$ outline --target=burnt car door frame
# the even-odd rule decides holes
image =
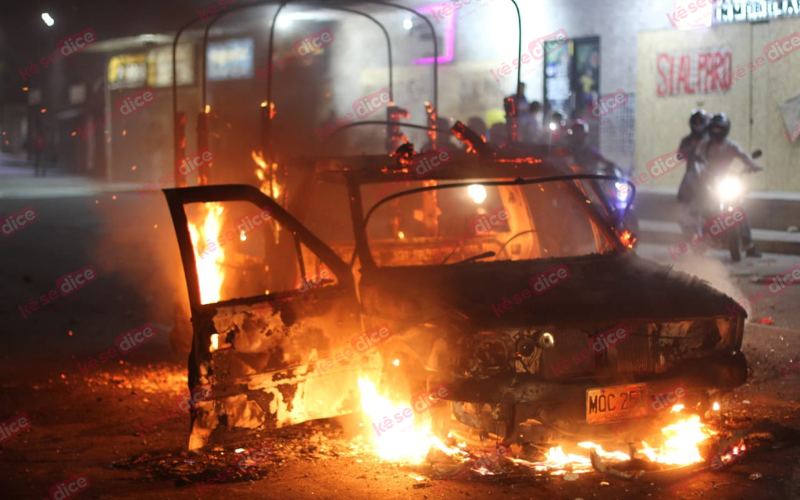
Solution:
[[[195,252],[188,226],[188,219],[184,209],[185,205],[195,203],[246,201],[252,203],[257,207],[268,207],[277,223],[290,232],[296,243],[302,243],[333,271],[338,280],[338,285],[352,293],[354,303],[359,304],[351,269],[335,252],[274,200],[251,185],[214,185],[209,186],[163,189],[168,204],[180,250],[189,297],[193,332],[193,339],[189,362],[189,378],[188,382],[190,391],[201,385],[200,365],[205,362],[211,362],[211,356],[209,351],[210,337],[215,330],[212,313],[221,307],[237,305],[248,305],[262,302],[270,296],[263,295],[230,299],[208,304],[202,304]],[[192,420],[194,421],[196,409],[192,408]],[[302,260],[302,254],[297,257]]]

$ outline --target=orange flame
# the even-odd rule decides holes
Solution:
[[[663,444],[655,449],[642,440],[642,448],[634,455],[638,458],[647,458],[652,462],[664,465],[681,466],[700,462],[704,460],[699,451],[699,445],[717,433],[705,426],[696,414],[672,424],[668,425],[661,429]],[[550,470],[552,475],[560,475],[570,471],[574,473],[585,473],[593,470],[589,456],[569,453],[565,453],[561,446],[550,448],[545,461],[526,463],[536,470],[543,471]],[[629,454],[618,451],[606,452],[600,445],[590,442],[579,442],[579,447],[594,451],[603,459],[611,462],[626,461],[630,459]],[[679,412],[682,405],[674,405],[672,413]]]
[[[375,448],[375,452],[381,459],[416,464],[424,462],[430,449],[438,449],[447,454],[452,455],[459,452],[448,447],[439,439],[435,437],[431,429],[431,422],[429,413],[416,414],[411,409],[411,417],[405,418],[400,422],[393,421],[392,428],[388,428],[379,436],[373,428],[373,423],[378,425],[387,418],[392,419],[396,414],[403,415],[403,411],[410,409],[410,404],[401,402],[393,402],[389,399],[378,394],[376,386],[369,378],[359,377],[358,383],[361,394],[361,404],[365,427],[370,427],[367,431]]]
[[[628,248],[632,249],[637,241],[637,237],[630,231],[626,229],[619,236],[621,242]]]
[[[217,246],[221,229],[223,206],[219,203],[213,202],[204,204],[205,217],[202,225],[197,225],[189,221],[189,229],[195,252],[197,269],[201,295],[201,303],[206,304],[219,302],[221,295],[221,290],[224,277],[224,272],[222,266],[225,260],[223,248]]]
[[[664,444],[658,448],[651,448],[643,441],[644,448],[640,452],[653,462],[672,465],[687,465],[703,461],[698,445],[712,436],[716,433],[705,426],[697,415],[693,415],[674,424],[664,427],[661,431],[665,440]]]

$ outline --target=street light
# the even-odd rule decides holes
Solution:
[[[54,19],[48,14],[50,13],[42,13],[41,16],[43,20],[48,27],[50,27],[54,25]]]

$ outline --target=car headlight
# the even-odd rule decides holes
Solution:
[[[717,192],[721,200],[729,200],[738,197],[742,191],[742,184],[740,180],[734,177],[725,177],[717,184]]]

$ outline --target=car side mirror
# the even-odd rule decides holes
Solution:
[[[757,149],[751,154],[751,158],[756,159],[762,156],[763,155],[763,151],[761,149]]]

